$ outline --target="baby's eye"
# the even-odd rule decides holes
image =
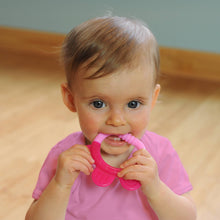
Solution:
[[[99,100],[96,100],[91,103],[94,108],[102,108],[106,107],[106,105],[103,101]]]
[[[128,104],[128,107],[131,108],[133,108],[134,109],[139,107],[140,106],[140,102],[138,101],[132,100],[134,101],[130,101]]]

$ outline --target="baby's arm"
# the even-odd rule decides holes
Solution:
[[[76,145],[60,154],[58,159],[58,163],[56,173],[54,177],[48,185],[38,200],[34,201],[30,207],[26,215],[26,220],[56,220],[64,219],[66,211],[72,186],[74,182],[79,175],[80,171],[88,175],[93,171],[92,165],[94,162],[93,158],[92,158],[89,150],[86,146],[82,145]]]
[[[157,165],[155,161],[152,157],[145,149],[137,150],[133,155],[133,157],[126,161],[121,165],[122,171],[117,175],[126,179],[134,179],[140,181],[142,186],[141,187],[143,192],[146,196],[150,205],[157,215],[160,220],[196,220],[196,209],[194,204],[189,194],[179,195],[176,194],[165,185],[159,178]]]

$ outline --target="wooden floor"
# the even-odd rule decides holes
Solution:
[[[59,85],[64,79],[62,72],[58,69],[42,68],[42,61],[34,60],[26,60],[22,57],[16,61],[10,60],[0,64],[0,169],[0,219],[7,220],[24,219],[25,212],[32,201],[31,194],[36,182],[39,170],[50,148],[71,132],[79,130],[79,127],[76,116],[69,112],[62,103]],[[179,154],[184,165],[187,170],[194,188],[192,195],[197,205],[198,211],[198,220],[216,220],[220,219],[220,109],[220,84],[179,79],[169,79],[168,77],[162,80],[162,90],[159,101],[152,114],[149,129],[170,139]]]

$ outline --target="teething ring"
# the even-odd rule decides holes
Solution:
[[[88,145],[89,148],[92,156],[95,161],[95,166],[96,166],[92,174],[92,179],[95,184],[99,186],[104,187],[108,186],[113,182],[115,178],[119,178],[121,184],[125,189],[130,190],[134,190],[138,189],[141,185],[139,181],[133,180],[126,180],[117,176],[117,173],[121,171],[121,169],[119,168],[114,167],[106,163],[103,159],[101,155],[101,144],[104,139],[110,135],[99,133],[94,140],[91,145]],[[141,141],[130,134],[127,134],[123,135],[119,135],[119,137],[128,143],[134,145],[137,149],[141,149],[146,147],[144,145]]]

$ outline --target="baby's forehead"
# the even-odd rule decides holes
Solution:
[[[86,85],[95,84],[97,80],[98,81],[104,83],[104,86],[110,86],[110,82],[115,82],[119,81],[118,87],[120,84],[121,80],[125,80],[129,81],[131,79],[134,81],[130,81],[130,86],[134,86],[134,82],[142,83],[142,81],[138,81],[138,79],[141,79],[141,76],[144,80],[146,77],[148,85],[146,86],[153,85],[154,85],[154,78],[155,72],[154,74],[153,64],[141,63],[138,65],[130,66],[124,66],[115,70],[116,71],[110,72],[108,74],[100,72],[99,76],[94,77],[93,73],[97,70],[95,68],[85,69],[78,69],[80,70],[77,74],[73,83],[76,85],[77,84],[79,85],[85,82],[88,84]]]

